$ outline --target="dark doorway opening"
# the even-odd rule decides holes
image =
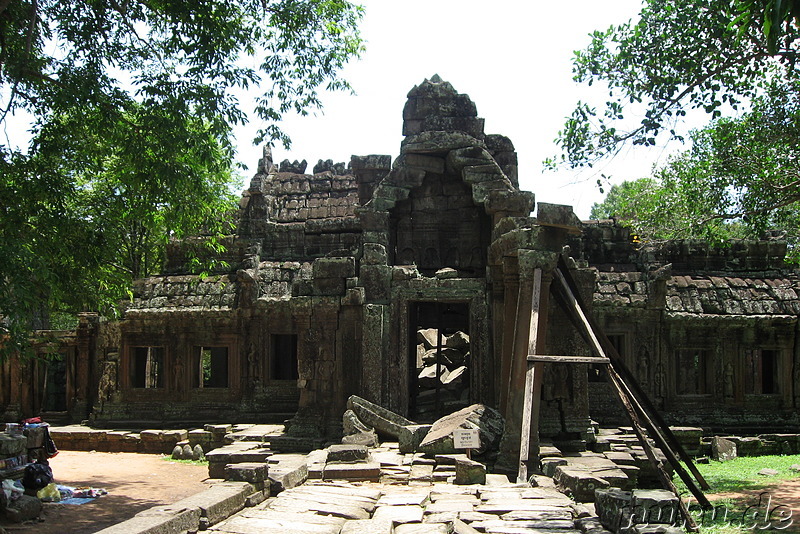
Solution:
[[[444,415],[470,405],[470,373],[471,363],[469,321],[469,307],[467,303],[449,302],[410,302],[409,333],[410,396],[409,413],[411,419],[421,422],[431,422]]]
[[[43,412],[63,412],[67,410],[67,368],[65,354],[58,354],[47,360],[45,364],[46,373],[42,409]]]

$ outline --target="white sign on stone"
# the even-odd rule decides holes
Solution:
[[[459,449],[475,449],[480,447],[479,430],[477,429],[470,429],[458,428],[453,431],[454,448]]]

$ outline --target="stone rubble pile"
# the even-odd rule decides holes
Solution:
[[[434,328],[417,330],[416,361],[416,369],[418,388],[415,404],[417,415],[423,417],[435,413],[438,393],[438,402],[445,412],[454,411],[467,405],[469,397],[469,377],[470,339],[466,333],[458,331],[449,336],[443,335],[440,343],[438,330]]]

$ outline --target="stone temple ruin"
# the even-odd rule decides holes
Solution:
[[[507,137],[486,133],[471,98],[435,77],[410,90],[403,112],[403,139],[399,156],[353,156],[348,166],[326,162],[304,175],[305,164],[275,164],[267,149],[240,203],[234,230],[209,277],[190,273],[188,259],[206,254],[202,236],[170,244],[163,274],[136,281],[121,321],[111,323],[85,313],[76,332],[54,332],[38,350],[63,355],[57,363],[7,361],[0,365],[0,409],[7,421],[42,413],[51,420],[87,420],[98,427],[168,426],[223,422],[288,422],[284,446],[309,449],[340,435],[347,398],[354,394],[416,421],[430,421],[470,404],[482,403],[500,410],[512,435],[520,416],[524,374],[514,362],[515,347],[525,343],[530,316],[523,313],[534,269],[543,269],[546,285],[556,260],[563,256],[600,325],[669,423],[700,426],[711,431],[778,431],[797,426],[800,401],[800,276],[782,263],[787,244],[778,240],[740,241],[718,249],[700,241],[676,241],[642,247],[612,221],[579,221],[568,206],[535,203],[533,194],[519,189],[515,148]],[[605,424],[627,423],[599,369],[589,365],[549,364],[544,377],[539,428],[543,437],[566,450],[582,450],[593,435],[592,420]],[[588,347],[561,309],[545,298],[544,333],[549,354],[590,355]],[[503,446],[512,453],[514,439]]]

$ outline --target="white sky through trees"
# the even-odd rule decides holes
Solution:
[[[365,15],[360,27],[367,46],[361,60],[350,64],[343,73],[357,94],[325,94],[323,111],[315,116],[300,117],[283,122],[293,142],[290,152],[279,145],[272,150],[275,161],[307,159],[309,173],[319,158],[348,162],[351,155],[386,154],[397,156],[402,135],[402,111],[408,90],[436,73],[475,101],[479,116],[486,119],[486,132],[507,135],[518,151],[520,186],[535,193],[538,201],[573,205],[578,217],[587,218],[592,204],[604,199],[595,182],[601,173],[612,176],[615,182],[647,176],[654,162],[666,159],[663,148],[625,150],[613,160],[577,173],[565,170],[544,172],[542,161],[558,152],[553,140],[578,100],[590,99],[589,87],[572,82],[572,53],[589,45],[588,33],[636,18],[642,5],[638,0],[582,0],[568,3],[530,3],[508,0],[490,2],[470,0],[364,0]],[[244,176],[252,176],[261,149],[250,145],[257,123],[238,131],[240,160],[249,167]],[[604,102],[604,91],[594,91],[592,99],[598,106]]]

